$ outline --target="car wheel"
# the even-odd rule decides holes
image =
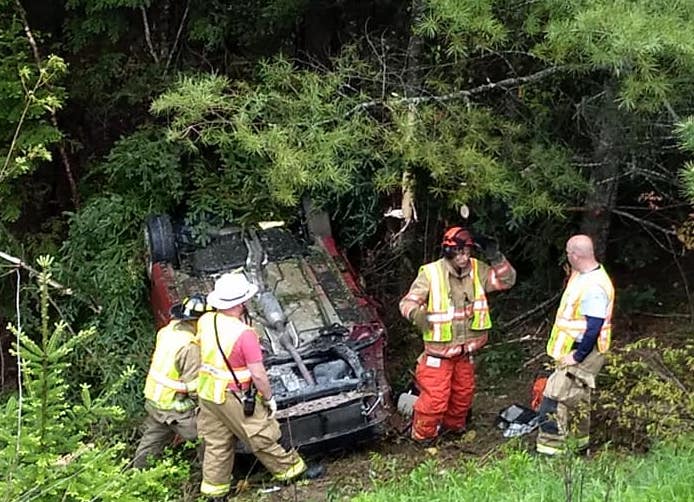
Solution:
[[[303,201],[304,212],[309,233],[313,238],[332,237],[332,231],[329,216],[327,212],[316,208],[310,198],[306,197]]]
[[[145,239],[147,248],[148,274],[151,270],[151,264],[162,261],[168,262],[177,267],[178,263],[176,249],[175,237],[170,217],[167,215],[156,215],[148,218],[145,227]]]

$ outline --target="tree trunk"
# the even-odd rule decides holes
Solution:
[[[415,96],[419,93],[422,83],[422,77],[421,72],[418,68],[420,61],[424,42],[420,36],[414,33],[415,26],[422,21],[424,14],[424,0],[412,0],[410,16],[410,37],[407,48],[405,74],[405,86],[404,93],[406,97]],[[396,235],[395,247],[398,247],[406,253],[416,245],[414,230],[415,207],[416,179],[411,169],[406,167],[402,174],[401,187],[401,206],[404,218],[401,222],[401,229]],[[406,292],[412,279],[411,268],[417,269],[407,258],[400,262],[400,270],[398,274],[400,281],[400,289]],[[411,104],[408,107],[408,132],[403,141],[407,143],[411,141],[416,129],[417,113],[415,105]],[[384,81],[387,76],[383,75]]]
[[[619,177],[623,162],[623,146],[620,140],[621,134],[621,116],[615,98],[615,80],[609,80],[604,87],[603,99],[595,117],[593,136],[593,156],[595,165],[590,175],[590,188],[583,205],[586,209],[581,225],[581,232],[588,235],[593,239],[597,258],[601,261],[605,259],[610,228],[612,210],[615,208],[619,183]]]

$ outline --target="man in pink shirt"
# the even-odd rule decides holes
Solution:
[[[216,500],[224,500],[230,490],[236,439],[242,440],[278,481],[290,481],[306,473],[306,477],[316,477],[322,473],[312,469],[308,474],[306,464],[296,451],[286,451],[278,442],[281,436],[280,426],[275,417],[277,406],[263,362],[262,352],[256,332],[243,322],[246,304],[258,291],[257,286],[248,282],[242,273],[222,275],[216,282],[214,290],[207,296],[207,303],[218,311],[205,314],[198,321],[197,331],[200,341],[201,362],[198,387],[200,407],[198,430],[205,443],[201,494]],[[253,387],[258,390],[258,399],[254,396]]]

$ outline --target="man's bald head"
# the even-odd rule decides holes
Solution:
[[[567,242],[566,249],[568,257],[572,267],[580,271],[590,270],[597,265],[595,258],[592,239],[588,236],[583,234],[578,234],[571,237]]]
[[[567,250],[572,252],[579,257],[583,258],[594,259],[594,252],[592,240],[588,235],[579,234],[571,237],[567,243]]]

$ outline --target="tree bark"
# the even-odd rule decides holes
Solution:
[[[584,205],[587,209],[583,216],[581,227],[581,232],[590,236],[594,242],[596,257],[601,261],[605,259],[611,223],[611,212],[615,208],[619,184],[619,177],[623,164],[623,145],[620,140],[621,116],[615,98],[615,81],[611,79],[604,84],[603,98],[595,117],[593,136],[593,156],[595,163],[590,174],[590,188],[585,200]]]

